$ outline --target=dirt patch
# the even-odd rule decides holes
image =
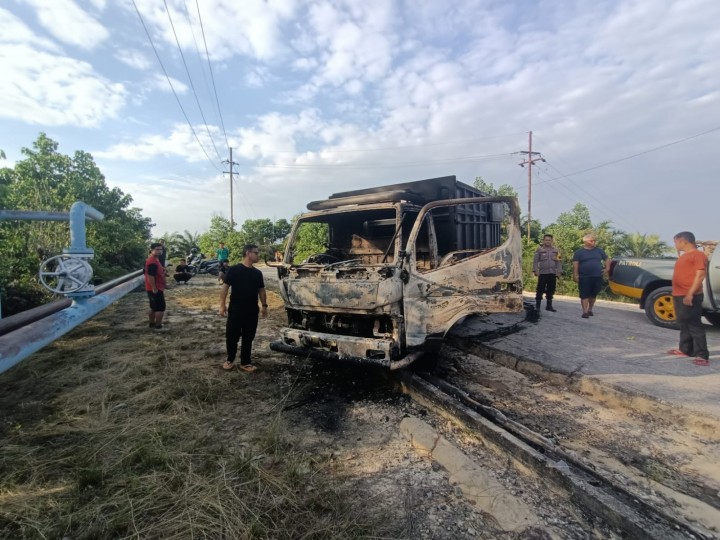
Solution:
[[[720,436],[689,430],[666,419],[622,405],[617,399],[610,402],[599,401],[568,388],[549,383],[542,379],[522,374],[471,354],[445,346],[439,371],[451,382],[482,398],[509,416],[607,471],[618,473],[617,478],[640,496],[682,515],[690,522],[696,522],[712,531],[720,531],[720,470],[717,466],[720,456]]]

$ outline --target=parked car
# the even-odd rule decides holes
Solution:
[[[639,300],[640,308],[645,310],[647,316],[653,324],[667,328],[677,328],[672,295],[672,277],[676,258],[625,258],[621,257],[611,260],[609,284],[613,293]],[[704,251],[709,260],[707,276],[703,284],[704,299],[703,308],[703,315],[713,326],[720,326],[720,250],[716,249],[718,241],[699,242],[698,247]]]

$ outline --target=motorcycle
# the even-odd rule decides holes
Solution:
[[[194,275],[199,274],[209,274],[215,276],[219,275],[220,267],[219,259],[206,259],[202,253],[199,253],[192,258],[188,265],[188,271]]]

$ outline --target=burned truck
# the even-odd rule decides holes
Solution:
[[[426,362],[436,357],[446,332],[467,315],[522,311],[521,235],[517,202],[512,197],[489,197],[449,175],[444,177],[334,194],[327,199],[308,203],[308,210],[295,223],[288,238],[283,260],[270,265],[277,266],[280,290],[289,320],[278,339],[270,344],[273,350],[309,358],[376,364],[392,369],[404,367],[421,358]],[[317,252],[307,251],[312,245],[325,247]]]

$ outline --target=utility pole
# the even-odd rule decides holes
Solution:
[[[528,164],[528,210],[527,233],[527,239],[530,240],[531,234],[531,211],[532,189],[532,166],[535,162],[540,161],[544,162],[546,161],[542,156],[540,152],[532,152],[532,131],[529,131],[529,143],[528,151],[521,151],[517,153],[527,155],[527,159],[518,164],[522,167]]]
[[[234,215],[233,192],[233,175],[239,174],[233,172],[233,165],[237,166],[238,164],[232,160],[232,149],[233,148],[229,147],[229,159],[222,162],[229,165],[229,173],[225,172],[222,174],[229,174],[230,178],[230,218],[231,230],[234,230]]]

